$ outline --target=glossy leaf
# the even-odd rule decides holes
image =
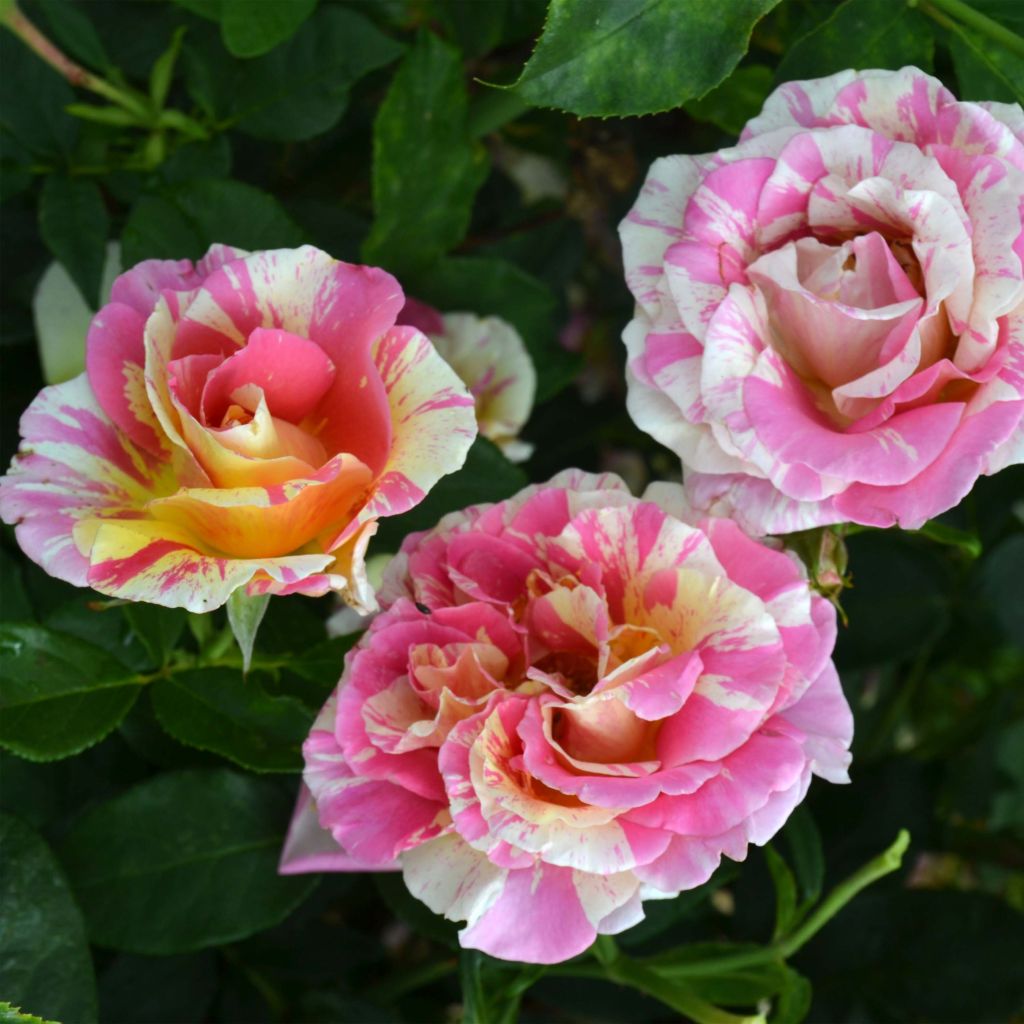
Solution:
[[[236,669],[213,668],[175,673],[154,683],[151,690],[154,711],[163,728],[179,742],[219,754],[253,771],[300,771],[302,767],[301,746],[312,723],[312,713],[302,703],[289,697],[271,696],[264,691],[256,676],[245,677]]]
[[[751,64],[736,69],[725,81],[699,99],[688,102],[685,107],[688,113],[699,120],[710,122],[732,134],[739,135],[747,121],[757,115],[773,86],[773,76],[771,68],[761,64]]]
[[[37,0],[55,41],[71,55],[95,70],[106,71],[110,66],[111,62],[101,39],[88,15],[88,8],[71,0]]]
[[[367,262],[383,264],[398,273],[427,265],[460,242],[468,228],[474,198],[488,171],[485,148],[470,138],[466,125],[467,95],[461,59],[458,52],[430,33],[422,31],[397,71],[374,122],[373,193],[375,219],[363,251]]]
[[[726,5],[710,0],[688,0],[684,5],[667,0],[551,0],[544,32],[515,87],[525,99],[536,106],[553,107],[582,116],[625,116],[666,111],[701,96],[724,80],[744,55],[754,26],[779,0],[734,0]]]
[[[557,304],[551,289],[542,281],[506,260],[487,257],[455,257],[439,261],[411,277],[408,286],[410,294],[443,310],[476,312],[481,315],[497,315],[509,321],[520,333],[537,370],[538,378],[536,401],[540,402],[561,390],[572,378],[579,366],[579,358],[559,345],[555,327]]]
[[[40,232],[50,250],[66,269],[90,305],[98,309],[100,287],[106,255],[109,218],[98,186],[93,181],[56,175],[46,177],[39,207]]]
[[[799,888],[801,902],[807,904],[815,902],[820,895],[823,887],[825,867],[820,833],[809,810],[803,805],[791,815],[781,834],[788,861],[792,868]]]
[[[776,899],[776,913],[773,940],[777,939],[787,933],[793,923],[797,913],[797,891],[796,882],[792,872],[782,857],[770,846],[766,846],[764,852],[775,889]]]
[[[250,250],[298,246],[305,240],[302,232],[273,196],[251,186],[231,180],[195,179],[170,188],[163,192],[143,196],[131,211],[122,236],[123,259],[126,266],[148,258],[180,259],[184,257],[198,259],[212,243],[219,242]]]
[[[931,68],[934,45],[930,26],[926,18],[907,4],[892,3],[887,0],[846,0],[829,18],[797,42],[785,55],[777,68],[777,81],[821,77],[843,69],[899,68],[911,63],[927,71]]]
[[[228,50],[235,56],[246,58],[262,55],[291,37],[312,13],[316,6],[316,0],[221,0],[220,13],[222,34]]]
[[[315,878],[277,876],[276,868],[290,809],[290,797],[271,782],[226,771],[187,771],[162,774],[113,799],[92,807],[77,821],[61,845],[60,856],[84,914],[91,940],[100,945],[131,952],[154,954],[184,953],[239,939],[279,922],[313,889]]]
[[[230,122],[247,134],[266,140],[301,140],[321,134],[335,125],[345,111],[352,85],[369,72],[396,60],[403,47],[376,28],[371,21],[347,7],[324,5],[290,40],[255,60],[237,60],[224,53],[215,37],[198,35],[185,43],[185,60],[188,88],[194,99],[212,117]]]
[[[41,60],[10,32],[0,30],[0,65],[5,69],[0,78],[0,127],[29,152],[41,157],[66,158],[77,141],[78,127],[75,120],[65,115],[64,108],[75,101],[75,95],[68,83],[52,68]]]
[[[967,29],[953,25],[947,36],[959,87],[958,93],[964,99],[1024,103],[1024,71],[1020,57]]]
[[[139,688],[133,672],[102,649],[70,635],[32,624],[0,624],[0,745],[26,758],[44,761],[70,756],[97,742],[117,726],[137,697]]]
[[[163,668],[174,650],[185,628],[187,613],[181,609],[172,609],[150,604],[136,603],[125,606],[123,610],[133,632],[148,651],[154,666]]]
[[[89,1024],[96,1021],[96,993],[92,965],[82,918],[60,866],[42,838],[16,818],[0,814],[0,860],[4,865],[0,877],[0,951],[0,991],[5,999],[27,1013],[53,1020]]]

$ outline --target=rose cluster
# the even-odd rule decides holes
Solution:
[[[343,263],[312,247],[251,253],[216,244],[199,263],[147,260],[121,275],[87,333],[85,373],[42,391],[22,417],[23,446],[0,485],[0,512],[26,553],[52,575],[117,598],[209,612],[234,595],[336,594],[369,623],[305,743],[304,785],[282,857],[282,872],[400,869],[412,894],[462,927],[461,943],[499,957],[547,964],[565,959],[643,919],[643,904],[703,884],[725,856],[738,860],[777,833],[816,776],[846,782],[853,720],[831,660],[837,617],[796,556],[766,536],[843,522],[914,528],[959,502],[979,476],[1024,461],[1024,116],[1019,107],[959,102],[937,80],[908,68],[837,75],[779,87],[730,150],[656,160],[620,235],[636,314],[626,330],[628,407],[636,423],[681,457],[684,484],[655,483],[638,499],[618,477],[567,470],[500,503],[466,508],[405,539],[375,595],[364,561],[379,518],[405,513],[462,463],[478,432],[518,461],[532,452],[520,435],[532,408],[537,377],[523,338],[500,318],[440,311],[408,297],[386,270]]]

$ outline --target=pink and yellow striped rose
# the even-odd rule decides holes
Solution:
[[[379,517],[398,514],[417,504],[440,477],[460,467],[476,433],[472,397],[421,332],[394,324],[405,299],[396,280],[380,269],[343,263],[312,247],[250,254],[216,245],[194,266],[188,261],[145,261],[121,276],[88,331],[85,374],[42,391],[22,418],[23,446],[0,485],[0,512],[27,554],[54,576],[116,597],[204,611],[221,606],[238,587],[256,593],[339,593],[361,611],[376,607],[363,570],[363,556]]]
[[[960,102],[936,80],[911,67],[897,71],[846,71],[818,80],[789,83],[774,91],[735,147],[705,156],[669,156],[654,162],[636,204],[621,225],[627,280],[636,300],[635,317],[625,331],[630,411],[636,423],[681,456],[694,505],[736,517],[752,533],[779,533],[842,521],[915,528],[959,502],[978,477],[1024,460],[1024,117],[1019,106]]]
[[[504,959],[553,963],[582,952],[599,933],[617,934],[643,918],[643,900],[666,898],[705,882],[724,855],[743,860],[749,843],[766,843],[804,796],[812,775],[845,782],[853,722],[830,657],[837,630],[833,606],[813,594],[798,559],[749,539],[731,520],[707,519],[695,526],[682,522],[683,497],[677,485],[654,485],[640,501],[616,478],[569,470],[502,503],[450,514],[431,532],[410,536],[384,575],[381,613],[347,659],[343,677],[305,742],[305,785],[282,859],[281,871],[379,870],[400,865],[409,889],[435,911],[465,923],[460,942]]]

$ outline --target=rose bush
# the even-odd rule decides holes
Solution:
[[[768,97],[761,114],[748,123],[737,146],[707,156],[672,156],[655,161],[635,206],[621,225],[627,280],[638,305],[624,336],[628,352],[629,408],[636,423],[681,456],[694,505],[734,515],[752,531],[778,533],[842,521],[915,528],[959,502],[979,476],[1024,461],[1024,119],[1018,105],[959,102],[941,83],[910,66],[899,71],[844,71],[823,79],[785,84]]]
[[[845,782],[853,722],[830,658],[837,628],[833,606],[812,593],[799,560],[748,538],[730,521],[709,518],[687,526],[679,487],[655,484],[641,501],[617,478],[569,470],[506,501],[450,514],[431,532],[411,535],[384,574],[381,613],[348,658],[340,685],[323,709],[304,748],[308,791],[299,804],[281,867],[286,872],[402,867],[410,891],[437,912],[466,923],[460,942],[499,957],[542,963],[561,961],[586,949],[598,933],[616,934],[643,918],[642,900],[669,897],[707,881],[723,854],[738,860],[777,831],[805,795],[812,775]]]
[[[518,434],[529,418],[536,390],[536,372],[521,336],[511,324],[497,316],[480,317],[472,313],[456,312],[443,314],[422,302],[408,300],[398,322],[417,327],[429,336],[437,351],[467,386],[475,398],[479,432],[499,446],[508,459],[515,462],[525,461],[533,451],[533,446],[518,439]]]
[[[394,326],[405,299],[396,280],[382,270],[340,262],[312,247],[249,254],[218,244],[198,263],[150,260],[121,275],[88,332],[85,374],[42,391],[22,418],[23,447],[0,484],[0,511],[27,554],[54,576],[113,596],[202,611],[218,607],[234,592],[322,594],[333,589],[361,611],[375,606],[363,569],[363,555],[379,517],[400,514],[416,504],[440,477],[460,467],[476,433],[472,397],[424,336],[412,326]]]

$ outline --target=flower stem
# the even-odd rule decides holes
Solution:
[[[151,112],[143,101],[84,68],[66,55],[45,36],[21,11],[15,2],[11,2],[4,12],[3,23],[37,55],[73,86],[85,89],[104,97],[143,119],[149,118]]]
[[[705,960],[690,960],[675,964],[656,964],[651,967],[657,972],[674,978],[690,976],[695,977],[726,973],[753,966],[784,960],[795,954],[833,917],[862,890],[875,881],[899,868],[910,840],[909,833],[904,828],[889,847],[834,888],[795,931],[773,943],[759,949]]]
[[[789,958],[811,939],[822,927],[862,890],[875,881],[897,870],[901,865],[903,856],[909,846],[910,836],[906,829],[901,829],[893,843],[885,850],[833,889],[798,929],[778,945],[779,955],[784,959]]]
[[[961,0],[928,0],[920,5],[921,9],[940,23],[944,23],[943,19],[935,17],[935,12],[940,12],[993,41],[1020,57],[1024,57],[1024,38]]]

